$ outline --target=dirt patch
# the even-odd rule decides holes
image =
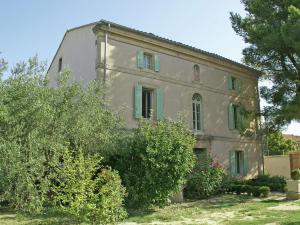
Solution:
[[[268,210],[284,211],[300,211],[300,206],[296,205],[288,204],[290,205],[285,204],[281,205],[272,207],[269,207]]]
[[[218,213],[203,214],[205,215],[202,214],[200,218],[195,218],[191,219],[187,218],[183,218],[182,220],[166,222],[160,221],[153,221],[149,223],[144,223],[128,222],[122,223],[118,225],[136,225],[140,224],[149,225],[178,225],[191,224],[195,224],[216,225],[221,223],[225,220],[231,219],[235,217],[235,212],[216,212]]]

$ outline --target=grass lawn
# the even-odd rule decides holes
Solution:
[[[264,199],[245,196],[227,195],[212,198],[208,200],[194,201],[178,204],[173,204],[161,209],[155,209],[147,211],[138,211],[130,212],[130,216],[123,222],[119,225],[156,224],[167,224],[171,225],[188,224],[235,224],[239,225],[258,224],[264,224],[275,225],[279,224],[292,225],[300,225],[300,200],[296,201],[286,201],[283,194],[272,194],[272,196]],[[18,225],[25,224],[78,224],[73,218],[65,214],[60,214],[53,211],[43,215],[32,217],[24,215],[17,215],[12,211],[2,209],[0,212],[0,225],[9,225],[14,224]]]

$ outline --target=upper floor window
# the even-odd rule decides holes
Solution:
[[[242,84],[241,80],[233,76],[229,76],[228,79],[228,90],[235,90],[239,91],[241,90],[241,86]]]
[[[58,67],[58,72],[61,72],[62,68],[62,57],[59,58]]]
[[[232,104],[232,102],[229,106],[228,112],[229,126],[230,129],[238,129],[240,126],[240,106],[235,104]]]
[[[153,68],[153,56],[150,54],[146,53],[145,52],[143,56],[143,60],[144,68],[147,69],[152,70]]]
[[[160,59],[159,55],[155,54],[153,54],[145,52],[141,49],[140,48],[137,52],[136,61],[137,59],[137,67],[140,69],[145,69],[152,70],[156,72],[159,72],[160,70]]]
[[[153,110],[153,91],[152,89],[148,89],[143,87],[142,90],[142,117],[145,118],[150,118]]]
[[[194,65],[193,70],[194,68],[194,81],[200,81],[200,67],[198,65]]]
[[[194,94],[192,100],[193,118],[193,128],[195,131],[199,131],[202,130],[203,125],[202,122],[202,98],[200,94]]]
[[[134,89],[134,116],[136,119],[145,118],[150,118],[152,115],[154,119],[160,120],[164,118],[164,93],[162,88],[156,87],[158,88],[153,88],[141,85],[142,84],[137,84]]]

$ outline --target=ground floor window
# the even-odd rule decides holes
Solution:
[[[204,168],[208,166],[209,164],[209,157],[207,151],[207,149],[205,148],[194,148],[194,153],[196,157],[196,166],[202,168]]]
[[[238,175],[242,174],[243,162],[243,152],[241,151],[235,151],[235,156],[236,164],[235,162],[236,166],[236,172]]]
[[[230,151],[229,161],[230,169],[230,174],[233,176],[246,176],[248,173],[248,167],[249,163],[248,156],[248,151],[246,148],[245,150],[241,151],[243,150]]]

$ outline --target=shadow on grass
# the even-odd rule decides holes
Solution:
[[[19,213],[16,211],[9,208],[0,208],[0,223],[3,222],[15,221],[16,224],[18,224],[17,221],[26,221],[26,224],[37,225],[46,225],[77,224],[81,224],[81,221],[80,221],[75,217],[67,213],[61,212],[57,210],[53,209],[48,210],[44,213],[36,215],[33,215],[25,213]]]

